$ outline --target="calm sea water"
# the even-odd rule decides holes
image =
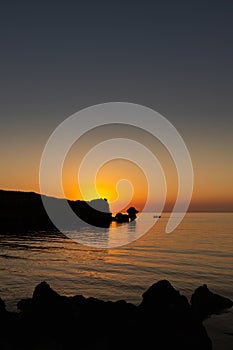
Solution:
[[[190,298],[195,288],[206,283],[211,291],[233,299],[233,213],[188,213],[176,230],[169,234],[165,233],[165,227],[170,213],[164,213],[147,234],[137,240],[144,223],[154,220],[153,213],[145,213],[140,217],[141,221],[132,226],[125,224],[118,227],[112,227],[104,233],[114,240],[124,236],[136,240],[129,244],[113,249],[94,249],[74,241],[61,234],[56,234],[48,232],[41,232],[25,235],[0,235],[0,266],[1,276],[0,297],[5,300],[9,310],[15,310],[17,301],[22,298],[31,297],[36,284],[44,280],[48,282],[52,288],[64,295],[82,294],[87,297],[92,296],[106,300],[114,300],[123,299],[138,304],[142,299],[142,293],[152,284],[161,279],[167,279],[183,294]],[[213,316],[204,322],[214,346],[214,350],[233,350],[233,344],[233,315],[233,309],[220,315]],[[95,233],[83,230],[82,237],[89,236],[98,243],[102,236]]]

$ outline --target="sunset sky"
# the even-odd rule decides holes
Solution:
[[[21,1],[5,2],[1,5],[0,18],[1,57],[0,132],[0,189],[7,189],[39,192],[39,168],[42,152],[49,137],[59,124],[75,112],[92,105],[114,101],[131,102],[152,108],[170,121],[182,136],[190,153],[194,171],[194,189],[190,210],[201,211],[233,211],[233,205],[233,44],[233,1],[218,1],[166,1],[110,1],[106,2],[54,1],[45,2]],[[166,209],[171,210],[177,195],[177,174],[173,161],[165,148],[148,133],[124,126],[115,125],[94,130],[81,137],[72,147],[64,164],[63,175],[64,191],[67,198],[80,200],[81,194],[77,186],[77,170],[82,159],[91,148],[109,138],[129,137],[146,146],[161,162],[167,180],[167,196]],[[116,159],[101,168],[96,179],[99,196],[107,198],[111,202],[117,199],[116,184],[120,179],[129,179],[134,190],[131,203],[142,209],[147,197],[147,180],[143,171],[130,161]],[[119,207],[130,194],[132,190],[126,183],[122,183]],[[93,193],[86,182],[86,199],[91,199]],[[52,188],[47,195],[57,195]]]

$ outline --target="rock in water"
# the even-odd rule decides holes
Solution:
[[[190,301],[193,308],[195,312],[199,314],[202,319],[204,319],[208,317],[212,314],[217,314],[221,312],[225,309],[231,308],[233,305],[233,301],[228,298],[222,296],[214,293],[209,290],[206,284],[204,284],[204,285],[197,288],[192,295]]]

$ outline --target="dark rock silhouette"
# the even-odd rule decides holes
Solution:
[[[109,227],[110,224],[112,220],[112,214],[110,211],[109,205],[106,199],[94,199],[90,201],[87,201],[89,202],[79,200],[77,201],[67,201],[74,212],[82,221],[94,226],[101,227]]]
[[[49,230],[54,231],[59,231],[52,222],[48,216],[43,204],[44,197],[49,202],[51,207],[57,208],[57,212],[61,211],[60,215],[58,215],[60,222],[60,226],[65,230],[75,229],[77,230],[87,224],[99,227],[109,227],[112,221],[127,222],[136,218],[136,214],[138,211],[132,207],[127,210],[130,210],[130,214],[124,214],[120,213],[114,217],[110,211],[109,205],[106,199],[94,199],[90,201],[82,201],[80,200],[74,201],[45,196],[32,192],[8,191],[0,190],[0,233],[12,233]],[[77,220],[75,222],[63,220],[62,204],[66,201],[74,213]]]
[[[0,233],[13,232],[26,232],[40,230],[45,230],[58,231],[54,224],[50,220],[44,207],[42,199],[44,198],[55,208],[59,211],[62,202],[67,202],[76,215],[80,219],[78,223],[80,227],[86,223],[92,225],[100,227],[108,227],[110,224],[112,219],[112,215],[109,209],[109,206],[107,201],[103,199],[97,199],[89,202],[81,201],[74,201],[44,196],[33,192],[8,191],[0,190]],[[75,229],[71,222],[64,222],[64,229]],[[63,225],[62,218],[62,211],[61,214],[61,225]]]
[[[127,211],[128,214],[131,221],[132,221],[136,219],[136,214],[138,213],[138,209],[137,211],[134,207],[130,207]]]
[[[153,330],[157,328],[158,334],[156,339],[160,339],[161,347],[166,349],[170,348],[189,349],[211,349],[212,347],[210,340],[203,325],[193,312],[187,298],[179,293],[167,280],[161,280],[151,286],[143,295],[143,300],[139,306],[144,320],[143,324],[146,330],[150,330],[151,338],[148,338],[148,345],[153,342]],[[153,323],[151,323],[151,319],[153,319]]]
[[[116,214],[114,220],[118,222],[119,223],[129,222],[129,215],[121,213],[122,212],[120,212]]]
[[[164,310],[166,308],[174,308],[176,307],[180,309],[178,310],[190,308],[188,300],[185,296],[180,295],[179,291],[174,288],[169,281],[165,280],[161,280],[149,287],[147,291],[142,294],[143,299],[139,307],[145,310],[149,309],[150,310],[154,310],[156,311],[160,309]]]
[[[116,214],[114,218],[113,219],[113,220],[118,222],[120,223],[132,221],[136,219],[136,214],[140,212],[133,207],[130,207],[126,212],[129,214],[124,214],[120,212]]]
[[[5,302],[0,298],[0,314],[4,313],[6,310],[5,306]]]
[[[23,299],[18,302],[19,313],[11,313],[6,310],[4,301],[0,300],[0,325],[1,329],[0,346],[1,350],[30,350],[34,349],[65,350],[78,349],[82,350],[133,349],[139,348],[146,349],[159,349],[168,350],[176,348],[183,350],[212,349],[212,344],[197,312],[189,302],[187,298],[179,293],[168,280],[161,280],[149,287],[142,295],[142,302],[138,305],[131,304],[123,300],[119,300],[115,302],[102,300],[92,297],[87,298],[81,295],[77,295],[70,297],[62,296],[51,288],[47,282],[43,281],[37,285],[31,299]],[[231,307],[232,303],[228,301],[224,307]]]
[[[211,314],[216,314],[220,313],[224,310],[233,306],[233,301],[220,295],[214,293],[209,290],[206,284],[204,284],[196,289],[192,295],[190,301],[193,308],[197,314],[199,314],[202,319],[208,318]]]
[[[19,324],[19,315],[16,313],[7,311],[5,306],[5,302],[0,298],[0,349],[3,350],[10,350],[17,349],[17,348],[14,343],[14,339],[12,339],[12,329],[14,333],[14,337],[18,335],[18,330],[17,328]]]

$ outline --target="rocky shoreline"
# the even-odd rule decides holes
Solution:
[[[81,350],[114,349],[171,349],[175,348],[183,350],[212,349],[212,343],[202,322],[211,315],[233,306],[233,302],[229,299],[211,292],[206,285],[198,287],[194,292],[189,302],[187,298],[174,288],[168,280],[160,280],[147,289],[143,294],[141,303],[137,305],[121,300],[115,302],[102,300],[92,297],[87,298],[82,295],[77,295],[70,297],[60,295],[50,287],[48,283],[44,281],[36,286],[31,299],[21,299],[17,304],[19,312],[7,312],[4,301],[0,298],[0,325],[1,329],[0,350],[66,350],[77,349]]]
[[[37,193],[31,192],[12,191],[0,190],[0,234],[13,233],[24,233],[47,230],[59,232],[58,228],[55,225],[50,219],[44,206],[44,200],[56,212],[59,219],[60,226],[65,230],[74,230],[78,231],[83,229],[86,224],[97,227],[108,228],[113,220],[120,223],[125,222],[129,222],[136,219],[137,210],[133,207],[129,207],[126,214],[118,213],[114,216],[112,214],[107,199],[98,198],[90,201],[61,199],[53,197],[44,196]],[[65,203],[75,215],[75,220],[65,220],[63,211]]]

